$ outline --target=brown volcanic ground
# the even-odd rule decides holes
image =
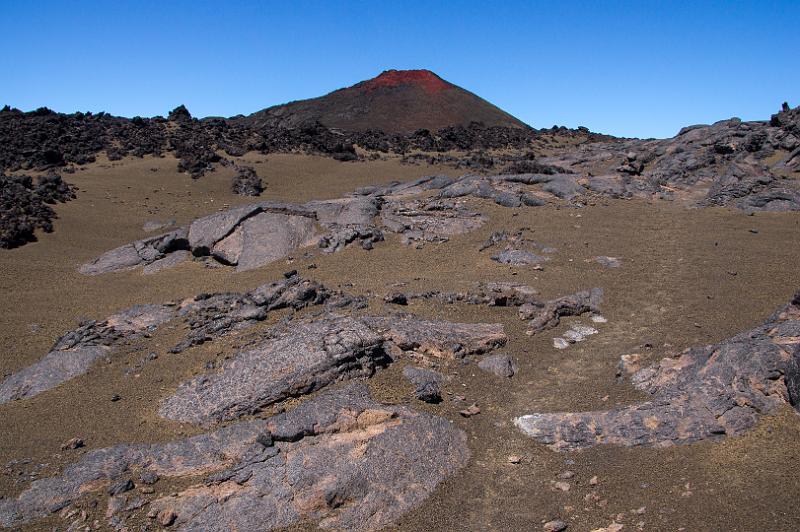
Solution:
[[[317,121],[327,127],[355,131],[377,129],[392,133],[404,133],[422,129],[434,131],[447,127],[479,122],[488,127],[495,126],[522,128],[529,127],[516,118],[474,94],[448,82],[428,70],[387,70],[376,77],[336,91],[321,97],[293,102],[268,108],[242,119],[253,124],[292,128]]]
[[[527,283],[550,297],[597,285],[606,290],[601,333],[563,352],[553,349],[550,338],[562,334],[574,320],[568,317],[557,329],[530,338],[513,311],[478,306],[411,303],[410,312],[457,321],[503,323],[511,340],[504,351],[516,357],[521,370],[513,379],[502,379],[457,362],[444,368],[453,378],[444,390],[478,403],[482,413],[466,420],[457,413],[465,404],[447,399],[439,405],[426,405],[414,400],[397,364],[368,381],[376,399],[404,404],[445,417],[467,433],[472,459],[464,469],[445,481],[424,504],[401,519],[391,530],[540,530],[544,521],[560,517],[578,532],[603,527],[615,520],[629,530],[798,530],[800,487],[795,473],[800,453],[800,422],[789,406],[761,420],[756,428],[739,437],[665,449],[599,447],[581,452],[556,453],[520,434],[510,419],[526,412],[600,409],[641,399],[641,394],[613,377],[620,354],[644,351],[649,362],[685,347],[715,342],[758,324],[800,288],[800,220],[797,213],[745,213],[721,208],[688,209],[674,202],[608,199],[579,210],[554,206],[508,209],[478,200],[491,220],[480,230],[420,249],[401,245],[393,235],[370,252],[355,248],[310,259],[282,260],[240,275],[191,262],[151,277],[137,271],[91,277],[78,275],[76,266],[113,247],[144,236],[141,227],[146,220],[175,217],[180,224],[223,207],[250,201],[229,193],[230,169],[221,169],[195,182],[175,172],[176,160],[168,157],[96,162],[69,177],[80,188],[78,199],[56,207],[59,217],[57,231],[21,248],[0,252],[0,287],[4,308],[0,316],[0,375],[15,371],[41,358],[55,338],[86,317],[99,319],[134,304],[156,302],[213,291],[243,291],[278,278],[290,267],[331,287],[352,283],[348,291],[386,293],[392,283],[407,282],[409,291],[465,289],[477,281],[503,280]],[[201,430],[158,418],[156,405],[187,377],[202,372],[204,364],[226,349],[236,338],[223,339],[174,355],[166,353],[178,332],[162,331],[143,346],[93,367],[89,373],[31,399],[0,405],[0,496],[15,496],[35,475],[50,476],[89,450],[127,442],[161,442]],[[337,197],[359,186],[438,173],[455,175],[453,168],[400,165],[396,159],[347,164],[311,155],[244,156],[269,183],[264,199],[299,201]],[[492,231],[532,227],[536,240],[559,249],[541,271],[499,265],[477,250]],[[102,524],[108,496],[100,490],[77,503]],[[623,266],[610,270],[584,260],[597,255],[622,257]],[[159,357],[133,376],[124,373],[150,350]],[[552,483],[567,469],[575,473],[567,493],[554,489]],[[54,517],[29,525],[25,530],[51,530],[64,522]],[[85,449],[60,451],[60,443],[77,436],[86,440]],[[158,495],[176,489],[164,480],[156,485]],[[508,455],[520,456],[520,464],[509,464]],[[380,312],[383,304],[372,301],[372,311]],[[30,463],[6,465],[22,458]]]

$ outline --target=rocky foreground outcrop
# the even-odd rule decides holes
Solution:
[[[87,372],[98,359],[114,356],[122,346],[150,334],[171,320],[180,320],[187,329],[185,338],[170,350],[176,353],[235,331],[242,331],[267,318],[270,312],[280,309],[297,310],[322,305],[324,315],[292,320],[291,315],[262,334],[263,341],[254,348],[232,355],[219,369],[183,384],[160,408],[165,418],[200,423],[221,422],[259,411],[264,407],[287,398],[308,394],[337,381],[370,376],[378,369],[399,358],[430,359],[454,359],[488,352],[505,344],[507,339],[501,324],[473,324],[421,319],[413,315],[375,316],[348,316],[335,313],[365,307],[364,299],[329,289],[293,274],[286,279],[263,285],[247,293],[203,294],[177,302],[136,306],[111,316],[105,320],[87,322],[58,339],[51,350],[43,359],[7,377],[0,385],[0,404],[32,397]]]
[[[309,521],[324,529],[375,530],[387,525],[426,499],[439,483],[467,462],[469,455],[465,434],[443,419],[395,406],[385,406],[373,400],[363,385],[352,384],[344,388],[325,393],[289,411],[266,420],[243,421],[208,433],[167,443],[122,445],[91,451],[57,477],[37,480],[17,497],[0,500],[0,527],[17,527],[60,510],[65,514],[82,500],[104,490],[111,492],[106,515],[110,526],[123,527],[127,520],[145,515],[162,526],[185,530],[223,531],[232,530],[269,530]],[[161,487],[160,479],[186,481],[189,485],[176,492]],[[134,499],[134,487],[144,484],[152,485],[151,496]]]
[[[601,444],[660,446],[691,443],[703,440],[716,440],[726,436],[739,434],[755,425],[760,416],[772,412],[781,405],[789,404],[800,410],[800,292],[788,305],[780,309],[762,325],[714,345],[692,348],[640,370],[636,356],[623,356],[621,372],[630,373],[633,386],[653,396],[649,401],[604,411],[573,413],[536,413],[516,418],[515,423],[524,433],[556,450],[574,450]]]
[[[162,304],[137,305],[100,321],[89,321],[59,338],[46,356],[41,360],[13,374],[0,383],[0,403],[32,397],[86,372],[98,359],[113,355],[121,345],[150,333],[170,320],[181,319],[187,328],[186,338],[173,348],[172,352],[179,352],[193,345],[198,345],[235,330],[240,330],[265,319],[271,311],[286,308],[298,310],[307,306],[326,304],[338,309],[351,305],[357,306],[357,301],[343,293],[329,290],[315,282],[292,276],[287,279],[263,285],[248,293],[203,294],[181,301]]]

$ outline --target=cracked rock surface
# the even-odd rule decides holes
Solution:
[[[269,530],[309,521],[325,529],[375,530],[385,526],[424,501],[440,482],[464,465],[469,457],[465,434],[442,419],[401,407],[381,405],[372,399],[363,385],[353,384],[321,395],[289,412],[265,420],[243,421],[215,431],[167,443],[127,444],[91,451],[57,477],[39,479],[17,497],[0,500],[0,526],[17,527],[69,506],[83,495],[130,481],[131,475],[140,478],[188,479],[189,486],[169,494],[158,491],[149,502],[149,517],[180,530],[226,531],[231,530]]]

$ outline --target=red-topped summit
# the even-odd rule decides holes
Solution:
[[[378,76],[370,80],[365,81],[359,84],[370,91],[407,85],[412,85],[421,88],[430,94],[434,94],[450,88],[457,89],[457,87],[445,81],[429,70],[388,70],[383,72]]]
[[[524,123],[474,94],[444,80],[430,70],[387,70],[376,77],[318,98],[293,102],[260,111],[246,118],[248,122],[264,125],[282,127],[295,127],[317,121],[328,127],[356,131],[371,129],[403,133],[423,129],[436,130],[446,127],[479,122],[487,126],[526,128]]]

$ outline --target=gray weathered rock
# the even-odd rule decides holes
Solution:
[[[505,344],[508,339],[501,324],[471,323],[455,323],[444,321],[424,320],[411,315],[387,317],[367,317],[362,320],[384,337],[386,350],[393,358],[408,355],[415,357],[430,357],[442,359],[451,359],[462,358],[469,355],[486,353]]]
[[[528,334],[535,334],[544,330],[557,326],[562,316],[577,316],[589,312],[598,312],[603,296],[603,290],[598,288],[579,292],[542,303],[527,303],[519,308],[520,319],[530,320]]]
[[[172,307],[164,305],[139,305],[111,316],[102,322],[90,322],[66,334],[57,340],[49,353],[41,360],[11,375],[0,384],[0,404],[13,400],[28,398],[37,395],[79,375],[85,374],[98,359],[110,353],[112,346],[121,340],[152,329],[174,317],[174,311]]]
[[[616,268],[620,267],[622,263],[620,259],[616,257],[602,256],[597,256],[593,258],[594,261],[603,266],[609,268]]]
[[[154,274],[164,270],[172,268],[191,259],[191,252],[184,250],[180,250],[176,251],[173,251],[162,258],[144,266],[142,273],[146,275]]]
[[[387,526],[426,499],[441,481],[465,464],[469,456],[465,435],[445,420],[400,407],[387,407],[372,400],[364,386],[354,385],[322,395],[272,419],[241,422],[204,434],[167,443],[123,445],[89,452],[76,463],[67,467],[62,476],[37,480],[18,496],[0,500],[0,526],[18,528],[68,506],[83,494],[99,491],[126,479],[130,473],[149,474],[189,484],[173,494],[158,494],[148,515],[180,530],[226,531],[231,530],[269,530],[310,521],[325,529],[374,530]],[[108,519],[122,524],[129,515],[124,508]]]
[[[102,255],[96,259],[80,267],[79,272],[85,275],[95,275],[135,268],[144,262],[137,251],[133,244],[128,244],[114,249]]]
[[[504,264],[524,266],[534,264],[540,264],[550,259],[537,255],[529,251],[516,249],[507,249],[493,256],[492,255],[492,260]]]
[[[241,251],[236,262],[238,271],[244,271],[256,268],[286,256],[295,249],[312,244],[316,235],[315,224],[313,219],[307,217],[264,212],[251,217],[241,223],[242,239]]]
[[[403,243],[441,242],[445,241],[451,236],[469,232],[482,226],[485,221],[484,217],[478,213],[468,209],[462,204],[454,200],[440,199],[442,200],[419,200],[391,201],[386,203],[381,212],[381,220],[386,229],[392,232],[401,234]]]
[[[230,209],[225,211],[200,218],[190,224],[188,232],[188,242],[192,250],[210,250],[215,243],[221,240],[232,232],[235,227],[245,218],[261,211],[260,204],[251,204]]]
[[[43,359],[13,374],[0,383],[0,404],[15,400],[27,398],[37,395],[79,375],[86,373],[93,363],[108,352],[110,348],[103,346],[87,346],[64,350],[57,350],[49,352]]]
[[[159,410],[160,415],[168,419],[205,424],[235,419],[243,415],[251,414],[271,404],[293,396],[303,395],[322,388],[337,380],[371,376],[377,368],[389,362],[382,348],[382,338],[360,321],[347,317],[328,317],[320,319],[295,323],[276,338],[269,339],[256,348],[240,353],[225,361],[218,372],[193,379],[181,385],[174,395],[164,401]]]
[[[159,220],[149,220],[144,223],[142,229],[146,232],[152,232],[170,227],[175,225],[176,221],[174,218],[173,219],[163,221]]]
[[[501,377],[510,378],[514,376],[517,371],[517,367],[512,357],[506,354],[495,354],[481,359],[478,363],[478,367],[483,370]]]
[[[46,356],[38,362],[13,374],[0,384],[0,404],[11,400],[31,397],[86,372],[97,359],[105,355],[111,355],[118,344],[143,333],[152,331],[167,321],[179,317],[187,323],[189,330],[185,339],[171,350],[177,353],[187,348],[251,325],[266,318],[269,312],[283,308],[300,309],[307,306],[327,304],[334,308],[341,308],[358,304],[358,300],[342,293],[330,291],[318,283],[292,276],[287,279],[263,285],[248,293],[205,294],[176,303],[160,305],[138,305],[113,315],[100,322],[89,322],[59,338]]]
[[[316,213],[317,220],[324,226],[336,225],[341,226],[368,226],[373,225],[373,221],[379,211],[379,203],[375,198],[365,197],[354,197],[333,200],[317,201],[306,203],[306,207]]]

